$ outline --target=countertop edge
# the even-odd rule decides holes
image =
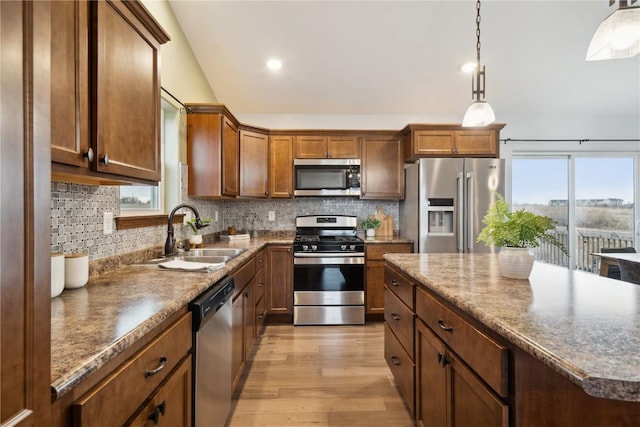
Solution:
[[[83,360],[77,367],[69,371],[51,383],[51,391],[52,401],[58,400],[63,396],[124,351],[167,319],[184,307],[206,289],[199,291],[184,294],[132,330],[121,337],[91,357]],[[270,239],[266,238],[254,247],[249,248],[239,256],[227,262],[224,268],[209,274],[204,278],[214,282],[233,272],[250,258],[268,245],[279,244],[292,244],[293,240],[278,238]],[[122,270],[130,268],[146,268],[142,267],[122,266],[117,270]],[[202,274],[200,273],[186,273],[190,274]]]

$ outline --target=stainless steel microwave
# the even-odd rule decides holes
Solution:
[[[360,159],[295,159],[294,164],[295,196],[360,196],[361,192],[360,183]]]

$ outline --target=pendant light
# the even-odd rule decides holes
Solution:
[[[618,9],[606,18],[597,29],[590,43],[586,56],[587,61],[627,58],[637,55],[640,51],[640,6],[629,6],[638,0],[632,0],[629,2],[626,0],[620,0]],[[610,0],[608,5],[612,6],[616,0]]]
[[[480,50],[481,46],[480,39],[480,27],[481,17],[480,12],[481,4],[480,0],[476,4],[477,15],[476,17],[477,59],[476,66],[473,72],[472,81],[472,98],[475,97],[475,101],[468,108],[464,116],[462,124],[463,127],[483,127],[495,121],[495,115],[490,105],[484,100],[485,92],[485,67],[481,66],[480,57]]]

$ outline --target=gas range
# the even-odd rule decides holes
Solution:
[[[310,254],[314,253],[321,254],[325,254],[338,253],[343,255],[364,253],[364,241],[357,236],[357,218],[354,216],[342,216],[338,215],[326,216],[314,216],[301,216],[296,218],[296,236],[294,242],[294,254]]]

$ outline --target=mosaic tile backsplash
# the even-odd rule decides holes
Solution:
[[[120,214],[119,203],[119,188],[115,186],[93,186],[51,181],[51,251],[64,253],[87,252],[91,260],[98,259],[163,245],[166,238],[166,225],[124,230],[116,230],[114,226],[113,234],[103,235],[103,212],[113,212],[115,217]],[[205,234],[217,233],[232,225],[239,229],[266,231],[291,231],[295,229],[295,218],[300,215],[319,214],[338,214],[353,215],[362,218],[375,213],[377,207],[382,207],[386,214],[394,216],[394,231],[399,229],[398,221],[399,203],[395,201],[368,201],[351,198],[301,198],[280,200],[244,199],[214,201],[189,198],[186,194],[186,166],[181,164],[181,201],[195,206],[204,218],[215,218],[215,212],[218,211],[218,222],[213,222],[211,226],[203,230]],[[176,239],[186,239],[192,232],[187,225],[175,225]],[[269,211],[275,212],[275,221],[268,221]]]

